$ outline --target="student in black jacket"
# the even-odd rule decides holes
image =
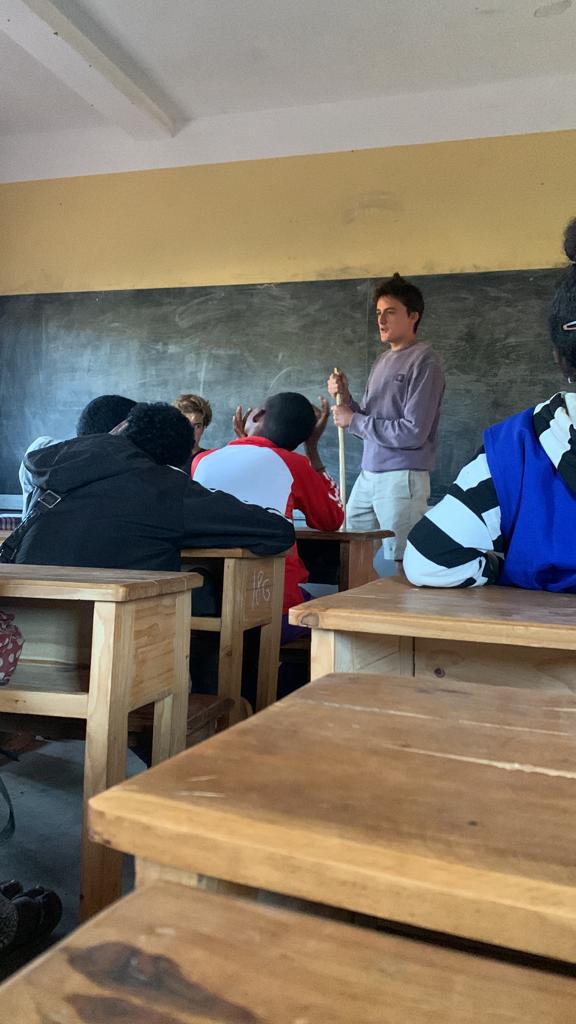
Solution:
[[[30,508],[31,517],[13,560],[18,563],[177,571],[180,567],[180,550],[184,547],[244,547],[259,555],[270,555],[290,548],[294,541],[293,525],[278,512],[247,504],[223,492],[207,490],[174,467],[183,464],[193,445],[193,430],[185,416],[165,402],[135,405],[118,433],[79,437],[28,453],[24,460],[35,487]],[[54,492],[48,499],[52,506],[33,519],[34,509],[42,491]]]

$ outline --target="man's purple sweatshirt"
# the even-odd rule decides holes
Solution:
[[[443,369],[438,356],[429,344],[418,341],[396,352],[389,350],[381,354],[373,365],[361,404],[351,402],[354,413],[348,430],[364,441],[362,469],[374,472],[411,469],[418,470],[431,470],[434,464],[441,404],[445,386]]]

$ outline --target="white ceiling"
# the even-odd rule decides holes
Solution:
[[[4,180],[301,153],[576,127],[576,0],[193,0],[1,0],[0,15],[0,177]],[[130,116],[137,105],[145,111],[142,117]],[[65,15],[60,25],[53,16]]]

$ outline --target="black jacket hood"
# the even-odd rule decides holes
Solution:
[[[155,465],[154,461],[145,453],[120,435],[103,434],[82,436],[32,451],[25,456],[24,465],[31,475],[34,486],[46,490],[51,490],[60,495],[93,482],[126,474]]]

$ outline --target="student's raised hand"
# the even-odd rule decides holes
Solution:
[[[232,424],[235,435],[239,438],[247,437],[246,428],[246,421],[252,410],[250,408],[244,413],[241,405],[236,408],[236,409],[232,419]]]
[[[340,395],[343,404],[349,404],[351,400],[347,376],[341,372],[339,373],[332,373],[328,379],[327,384],[329,394],[334,398],[338,395]]]
[[[320,407],[313,406],[316,416],[316,424],[305,445],[313,448],[317,447],[319,441],[325,429],[330,413],[330,407],[326,397],[319,396]]]

